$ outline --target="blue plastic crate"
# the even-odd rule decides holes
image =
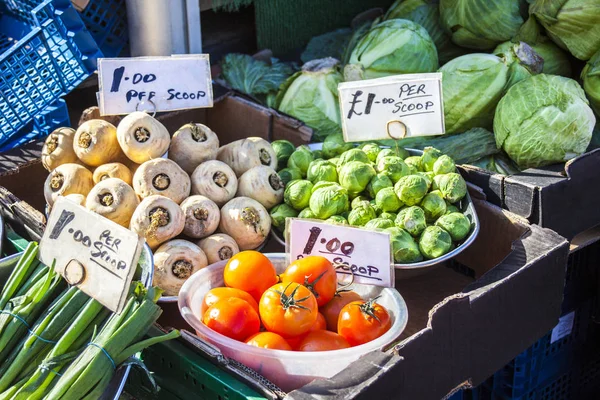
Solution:
[[[86,29],[78,13],[72,6],[70,0],[46,0],[41,2],[33,0],[0,0],[0,147],[35,132],[35,137],[46,135],[57,126],[50,126],[48,122],[65,119],[43,117],[56,112],[62,105],[59,101],[60,97],[68,93],[91,74],[96,68],[97,58],[103,57],[93,38]]]
[[[126,0],[91,0],[86,7],[81,13],[81,17],[100,48],[105,57],[112,57],[123,56],[127,54],[128,34]]]

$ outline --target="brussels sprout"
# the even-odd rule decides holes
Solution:
[[[314,183],[322,181],[333,182],[337,182],[338,177],[335,165],[326,160],[318,159],[320,160],[315,160],[310,163],[307,172],[307,179]]]
[[[438,183],[439,189],[445,199],[451,203],[455,203],[461,200],[466,195],[467,191],[467,186],[465,181],[460,174],[456,173],[449,173],[442,175],[437,175],[441,177]]]
[[[459,212],[454,212],[442,216],[436,221],[435,225],[440,227],[449,233],[453,241],[460,241],[467,237],[470,231],[471,226],[470,222],[466,216]]]
[[[315,160],[320,159],[324,159],[322,150],[313,150],[312,152]]]
[[[342,133],[332,134],[326,137],[324,141],[322,146],[322,150],[324,158],[328,159],[340,156],[343,153],[348,150],[354,148],[354,144],[345,142]]]
[[[393,183],[396,183],[402,177],[410,174],[410,170],[407,164],[406,165],[400,157],[393,156],[389,157],[385,157],[379,160],[377,164],[377,172],[386,175],[390,178]]]
[[[375,210],[369,205],[365,204],[361,204],[360,206],[351,210],[348,216],[348,221],[350,225],[357,226],[364,226],[368,222],[373,219],[377,217]]]
[[[377,156],[381,150],[381,149],[378,144],[372,143],[367,143],[361,147],[361,149],[367,156],[369,161],[374,163],[376,161],[377,157]]]
[[[399,157],[404,160],[405,158],[409,157],[409,154],[407,150],[401,147],[397,147],[393,148],[386,148],[381,150],[378,154],[376,159],[375,164],[379,163],[380,160],[385,157],[391,157],[389,156]]]
[[[408,206],[412,206],[420,203],[423,198],[427,193],[428,189],[427,181],[421,175],[409,175],[401,178],[394,187],[396,194],[400,200]]]
[[[303,145],[297,148],[290,156],[287,163],[287,168],[296,168],[300,170],[303,177],[306,177],[308,168],[310,164],[313,160],[313,155],[310,149],[307,146]]]
[[[272,225],[282,231],[285,229],[285,224],[286,218],[292,218],[298,216],[298,211],[288,205],[284,203],[276,206],[272,208],[270,212],[271,220]]]
[[[452,42],[463,47],[483,50],[492,48],[498,44],[508,40],[517,34],[520,27],[524,22],[520,8],[525,5],[525,0],[440,0],[439,5],[441,23],[446,32],[450,33]],[[473,16],[480,16],[479,18]]]
[[[416,171],[417,172],[423,172],[421,161],[421,156],[411,156],[404,159],[404,162],[410,167],[412,166]]]
[[[370,163],[369,159],[366,153],[359,149],[351,149],[344,152],[340,157],[340,165],[342,166],[346,164],[351,161],[359,161],[363,163]]]
[[[375,211],[377,216],[384,212],[383,211],[380,205],[377,204],[376,200],[370,200],[370,202],[369,202],[371,206]]]
[[[459,213],[460,211],[457,207],[451,204],[447,203],[446,212],[444,215],[446,215],[452,213]]]
[[[367,193],[371,198],[375,198],[378,192],[382,189],[388,187],[393,187],[393,183],[390,178],[386,175],[380,173],[373,177],[369,183],[366,188]]]
[[[425,195],[420,205],[424,212],[427,222],[434,222],[440,217],[445,214],[447,207],[445,200],[444,200],[440,191],[433,191]]]
[[[336,167],[336,168],[340,166],[340,159],[339,157],[336,157],[328,159],[328,161],[335,165]]]
[[[422,177],[426,180],[428,188],[428,191],[430,187],[431,188],[433,181],[433,176],[432,178],[433,172],[417,172],[416,175],[418,175]]]
[[[342,80],[342,76],[337,69],[338,61],[332,58],[324,58],[311,61],[303,65],[302,70],[293,75],[282,84],[275,100],[275,108],[301,120],[314,130],[313,140],[322,141],[329,135],[339,133],[341,129],[340,124],[340,115],[337,86]]]
[[[557,76],[541,74],[522,81],[510,88],[498,105],[494,122],[494,131],[496,142],[521,169],[544,166],[569,160],[583,153],[589,145],[596,120],[583,91],[577,82],[571,79]]]
[[[315,190],[310,198],[309,205],[310,208],[317,218],[322,219],[326,219],[334,215],[340,214],[345,211],[348,206],[348,193],[343,187],[333,184]]]
[[[395,192],[393,187],[382,188],[377,194],[376,199],[376,204],[380,207],[383,212],[394,212],[398,211],[403,204],[397,196]]]
[[[591,107],[595,111],[597,115],[600,115],[600,49],[587,63],[581,73],[581,78],[583,81],[583,88],[590,102]]]
[[[356,197],[351,201],[350,208],[353,209],[357,207],[362,203],[364,202],[369,203],[370,201],[370,199],[368,197],[359,195],[359,196]]]
[[[449,252],[452,247],[452,238],[448,232],[438,226],[427,226],[419,238],[419,248],[424,257],[428,259],[432,259],[440,257]]]
[[[416,237],[420,235],[427,226],[424,210],[417,206],[412,206],[403,209],[399,211],[395,220],[396,226],[405,230],[412,235]]]
[[[378,218],[382,218],[391,220],[393,223],[398,215],[395,213],[385,212],[381,212],[383,213],[379,214]]]
[[[364,225],[365,228],[370,229],[384,229],[394,227],[394,222],[389,220],[389,219],[380,218],[376,218],[371,220]]]
[[[298,180],[302,179],[302,175],[301,171],[297,168],[284,168],[279,171],[278,174],[282,182],[286,185],[290,182],[294,180]]]
[[[367,79],[408,73],[435,72],[439,67],[436,47],[426,29],[411,21],[400,19],[392,19],[375,25],[360,39],[352,51],[349,60],[349,64],[354,64],[353,69],[358,68],[358,79]],[[348,73],[348,78],[353,79]],[[406,56],[419,54],[418,56]]]
[[[418,246],[413,237],[404,230],[397,227],[386,228],[385,231],[390,233],[390,237],[395,263],[412,263],[422,261],[423,258]]]
[[[374,169],[371,165],[357,161],[351,161],[341,166],[339,173],[339,181],[340,185],[350,192],[359,193],[363,191],[371,180],[376,174]]]
[[[316,215],[312,212],[310,208],[305,208],[298,214],[298,218],[309,219],[318,219]]]
[[[334,185],[339,185],[335,182],[325,181],[321,181],[314,184],[311,191],[311,195],[313,193],[320,188],[326,187]]]
[[[340,224],[345,225],[349,225],[348,221],[343,216],[339,215],[334,215],[330,217],[324,222]]]
[[[433,172],[433,167],[435,162],[442,154],[440,151],[432,147],[425,147],[425,148],[421,157],[421,164],[424,171],[429,172],[429,171]]]
[[[313,185],[310,181],[304,180],[295,180],[287,183],[284,193],[284,202],[293,208],[299,211],[307,207],[309,203],[309,199],[311,198],[311,193]]]
[[[434,162],[432,171],[435,175],[439,175],[448,173],[455,172],[456,169],[454,161],[450,157],[446,155],[442,155]]]
[[[273,149],[278,160],[277,165],[278,170],[285,168],[288,160],[291,154],[295,151],[296,147],[290,142],[286,140],[277,140],[270,143]]]
[[[432,181],[431,186],[431,190],[439,190],[439,185],[444,175],[435,175],[431,181]]]

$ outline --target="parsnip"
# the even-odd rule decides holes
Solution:
[[[132,173],[127,166],[121,163],[115,162],[113,163],[103,164],[95,169],[93,173],[93,180],[95,184],[103,180],[110,178],[118,178],[120,179],[129,185],[132,185]]]
[[[139,201],[133,189],[127,183],[120,179],[116,178],[107,178],[96,184],[89,193],[86,199],[85,207],[89,210],[105,217],[125,227],[129,227],[129,224],[134,211],[139,204]]]
[[[153,284],[164,290],[164,295],[171,296],[177,296],[181,287],[186,280],[194,273],[208,265],[208,260],[203,250],[195,244],[185,240],[177,239],[165,243],[158,248],[154,253],[154,273]]]
[[[220,212],[219,208],[213,201],[206,197],[199,195],[195,195],[187,198],[180,204],[185,216],[185,225],[183,233],[188,237],[198,239],[211,235],[218,227],[220,219]]]
[[[117,140],[116,129],[113,125],[103,120],[90,120],[81,125],[77,130],[73,142],[73,148],[77,156],[84,164],[95,167],[117,160],[122,153]]]
[[[275,169],[277,165],[277,157],[269,142],[259,137],[250,137],[248,138],[239,140],[223,146],[219,150],[217,154],[217,160],[224,162],[231,167],[238,177],[239,177],[248,170],[253,167],[263,165],[268,166]]]
[[[191,187],[190,177],[172,160],[161,158],[146,161],[138,168],[133,177],[133,187],[135,191],[142,199],[152,195],[161,195],[170,198],[179,204],[189,196]]]
[[[277,173],[273,168],[266,166],[256,166],[245,172],[238,180],[238,188],[236,196],[242,196],[249,197],[259,202],[268,210],[283,201],[284,190],[285,186]]]
[[[79,159],[75,153],[73,146],[73,140],[76,132],[74,129],[67,127],[63,127],[55,130],[46,138],[41,154],[42,165],[49,171],[51,171],[60,165],[68,163],[78,163]]]
[[[221,208],[221,218],[219,226],[220,231],[229,235],[235,240],[241,250],[246,250],[255,249],[263,243],[270,231],[271,225],[271,219],[266,209],[257,201],[247,197],[239,197],[231,200]]]
[[[63,164],[54,169],[48,176],[44,185],[44,194],[47,204],[51,207],[59,196],[65,196],[72,193],[79,194],[86,196],[93,187],[92,173],[84,167],[78,164],[69,163]]]
[[[166,197],[157,195],[153,195],[143,199],[133,213],[130,224],[130,229],[146,239],[149,246],[154,249],[162,243],[167,241],[180,234],[183,230],[185,222],[185,217],[179,205],[172,200]]]
[[[122,119],[117,128],[117,137],[122,150],[128,158],[136,163],[141,164],[149,160],[161,157],[168,150],[170,142],[169,132],[162,124],[151,116],[144,112],[133,112]]]
[[[203,124],[195,123],[189,123],[182,127],[173,135],[169,149],[168,158],[174,161],[185,171],[189,174],[192,174],[196,167],[202,163],[209,160],[215,160],[219,146],[219,140],[216,134],[209,128]]]
[[[191,177],[191,193],[194,195],[202,195],[212,200],[220,207],[234,197],[238,187],[238,183],[237,178],[233,170],[226,164],[220,161],[212,160],[200,164],[194,171]]]
[[[199,247],[203,250],[207,257],[209,265],[220,261],[229,259],[240,251],[238,245],[232,237],[226,234],[220,233],[212,235],[200,240],[198,243]]]

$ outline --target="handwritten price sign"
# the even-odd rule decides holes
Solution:
[[[144,241],[133,232],[109,220],[91,212],[69,200],[60,197],[54,205],[45,231],[40,244],[40,260],[49,266],[56,260],[55,269],[66,279],[69,284],[74,285],[113,311],[120,312],[125,304],[126,297],[138,262]]]
[[[347,142],[385,139],[401,139],[405,137],[439,135],[445,133],[441,87],[441,73],[432,73],[428,74],[410,74],[360,81],[340,83],[338,88],[344,138]]]
[[[386,287],[394,287],[394,271],[390,243],[389,233],[365,230],[358,228],[324,223],[311,220],[291,218],[287,220],[289,236],[288,245],[288,251],[291,261],[311,255],[317,255],[327,258],[338,267],[337,274],[344,275],[342,282],[347,282],[349,276],[354,276],[354,282]]]

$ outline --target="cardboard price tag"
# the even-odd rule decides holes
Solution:
[[[210,69],[209,56],[205,54],[181,55],[167,57],[107,58],[98,59],[99,92],[98,96],[100,115],[111,115],[126,114],[136,111],[156,112],[178,110],[192,108],[204,108],[213,106],[212,82]]]
[[[135,233],[68,200],[60,197],[53,206],[45,231],[40,243],[40,260],[47,265],[51,265],[56,260],[55,268],[66,280],[69,284],[75,286],[114,312],[120,313],[125,305],[126,299],[142,248],[144,240]]]
[[[389,233],[365,230],[359,228],[329,224],[312,220],[292,218],[286,220],[289,239],[286,243],[291,262],[309,255],[318,255],[328,259],[337,266],[341,266],[337,270],[341,282],[349,282],[353,275],[354,282],[359,283],[387,287],[394,287],[394,270]]]
[[[425,74],[408,74],[368,80],[339,83],[338,88],[342,126],[345,141],[349,142],[373,140],[394,139],[401,139],[405,137],[439,135],[445,132],[441,81],[442,73],[429,73]]]

